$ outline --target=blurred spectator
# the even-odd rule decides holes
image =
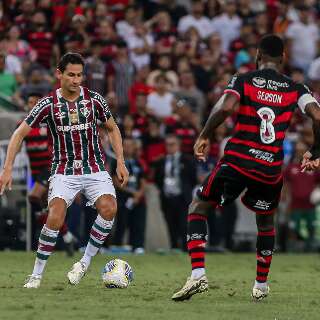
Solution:
[[[285,191],[290,201],[289,210],[290,208],[290,223],[289,225],[294,232],[295,240],[304,239],[302,232],[301,234],[303,220],[305,221],[308,234],[305,240],[305,250],[309,252],[314,244],[315,220],[315,210],[314,205],[310,201],[310,197],[313,191],[320,182],[320,177],[319,173],[309,171],[301,172],[301,159],[304,153],[308,150],[308,146],[301,141],[296,142],[294,157],[292,163],[288,165],[284,174],[286,185]]]
[[[238,5],[237,14],[241,19],[243,24],[252,24],[254,20],[255,14],[252,9],[251,6],[252,1],[250,0],[238,0]]]
[[[147,95],[142,92],[137,94],[136,99],[136,104],[137,112],[133,114],[134,124],[135,129],[139,131],[140,132],[140,136],[144,135],[147,132],[148,128],[148,124],[150,117],[148,113],[147,102]]]
[[[288,40],[288,47],[289,59],[291,67],[298,67],[303,69],[306,73],[311,63],[315,58],[317,54],[319,41],[319,31],[317,25],[311,21],[310,12],[310,7],[304,4],[298,7],[300,20],[290,24],[285,35]]]
[[[152,166],[155,162],[164,157],[165,153],[165,146],[164,139],[161,135],[160,129],[161,121],[156,118],[150,118],[148,122],[147,130],[143,137],[143,142],[144,158],[148,165],[148,166]]]
[[[175,96],[176,100],[184,100],[191,108],[192,112],[198,114],[202,118],[205,107],[205,99],[203,93],[196,87],[193,73],[190,71],[184,71],[180,76],[180,85],[177,91],[175,91]]]
[[[126,43],[122,41],[117,43],[117,53],[115,59],[110,62],[107,67],[108,92],[115,92],[116,94],[119,107],[117,108],[121,116],[128,112],[129,108],[128,91],[134,80],[135,69],[134,66],[130,60],[128,55],[128,51]]]
[[[31,22],[32,16],[35,10],[35,1],[33,0],[23,0],[25,1],[21,1],[19,5],[19,9],[21,13],[14,18],[14,24],[18,26],[20,28],[23,38],[27,39],[28,32],[30,31],[31,26]]]
[[[261,11],[263,12],[258,12],[255,17],[255,21],[253,31],[254,29],[254,33],[256,36],[258,41],[262,36],[263,36],[268,33],[269,33],[269,24],[268,15],[266,11]]]
[[[204,5],[202,0],[192,0],[192,5],[191,14],[188,15],[183,17],[179,20],[178,27],[177,27],[179,34],[183,35],[188,31],[190,27],[195,27],[202,39],[208,38],[212,31],[210,20],[203,14],[204,12]]]
[[[140,138],[141,134],[140,130],[138,130],[135,126],[135,121],[133,115],[129,114],[125,114],[127,115],[124,115],[122,123],[120,125],[120,131],[123,138],[134,138],[132,139]]]
[[[212,19],[212,32],[218,32],[222,41],[222,49],[224,53],[228,52],[230,44],[233,40],[239,37],[239,33],[242,22],[236,12],[237,7],[236,6],[235,0],[226,0],[223,9],[222,14]]]
[[[180,141],[175,135],[168,135],[165,140],[167,153],[165,158],[161,159],[154,164],[154,180],[160,192],[160,196],[161,208],[165,218],[170,237],[170,244],[172,249],[186,249],[186,220],[188,205],[191,200],[192,195],[192,191],[197,182],[195,160],[191,157],[182,153],[180,147]]]
[[[143,94],[147,95],[153,91],[153,87],[147,84],[147,78],[150,72],[150,70],[149,66],[145,65],[137,71],[135,78],[135,81],[129,89],[128,95],[129,99],[130,107],[130,113],[134,113],[137,111],[136,102],[136,98],[138,94]]]
[[[25,69],[29,64],[29,63],[34,61],[36,59],[37,55],[35,51],[31,47],[27,41],[20,39],[20,31],[18,26],[12,26],[9,30],[7,36],[7,40],[6,44],[7,48],[7,53],[11,54],[19,58],[20,62],[25,65]]]
[[[47,95],[52,89],[52,88],[51,84],[47,81],[46,80],[45,75],[46,71],[40,68],[35,68],[30,71],[30,75],[26,78],[26,83],[22,85],[21,86],[19,90],[19,95],[23,100],[25,103],[31,93],[35,93],[42,97]]]
[[[181,143],[181,151],[186,154],[193,156],[193,147],[196,139],[198,135],[198,129],[197,129],[199,122],[196,114],[192,113],[191,108],[186,101],[182,100],[178,100],[176,104],[176,117],[171,119],[167,123],[166,133],[169,134],[174,135],[180,139]]]
[[[152,87],[156,86],[155,85],[155,79],[156,79],[158,75],[163,74],[167,78],[169,83],[168,84],[171,90],[177,88],[179,79],[177,73],[173,70],[172,69],[171,56],[168,54],[162,54],[157,57],[157,68],[149,73],[147,80],[147,84]]]
[[[137,254],[141,254],[144,253],[144,239],[146,219],[145,188],[146,182],[144,176],[144,171],[139,161],[136,153],[137,149],[136,142],[131,138],[125,138],[123,142],[125,162],[127,168],[129,172],[129,179],[126,187],[121,187],[121,185],[117,178],[116,171],[116,166],[114,166],[111,172],[117,192],[118,212],[116,220],[115,232],[113,238],[113,243],[116,245],[122,245],[124,236],[126,229],[129,229],[129,245],[131,245],[133,252]]]
[[[138,15],[136,6],[132,5],[126,7],[124,20],[121,20],[116,23],[116,30],[118,35],[122,38],[126,40],[130,38],[130,37],[134,35],[135,31],[134,25],[138,20]]]
[[[147,100],[147,105],[149,113],[157,117],[162,118],[169,117],[172,113],[172,108],[174,101],[174,97],[172,93],[168,91],[168,80],[165,75],[161,74],[155,78],[155,91],[149,94]]]
[[[50,29],[47,23],[46,17],[43,12],[39,11],[33,14],[32,19],[32,27],[31,32],[28,33],[28,39],[29,43],[33,49],[37,52],[37,57],[36,61],[40,64],[47,69],[51,69],[51,63],[58,62],[59,56],[59,52],[58,45],[54,43],[54,36]],[[52,57],[54,61],[52,62]]]
[[[274,23],[273,28],[273,32],[277,34],[282,36],[285,35],[288,28],[291,22],[288,16],[288,13],[290,5],[290,1],[288,0],[281,0],[277,2],[278,10],[278,14]]]
[[[70,28],[64,37],[64,52],[76,52],[82,54],[86,54],[88,49],[90,45],[90,39],[89,35],[87,31],[87,20],[85,16],[80,14],[77,14],[72,17],[71,22]]]
[[[14,75],[6,71],[5,68],[6,55],[4,52],[0,52],[0,94],[10,99],[11,99],[16,92],[17,88],[17,84],[16,79]]]
[[[100,42],[102,45],[101,59],[105,62],[110,62],[111,60],[115,58],[117,50],[117,43],[121,40],[116,33],[111,22],[109,20],[105,19],[100,21],[97,30],[97,38]]]
[[[141,22],[136,22],[134,26],[134,34],[130,37],[126,39],[129,48],[130,56],[131,60],[135,66],[137,70],[146,65],[150,65],[151,59],[150,54],[152,54],[154,41],[152,36],[147,30]]]
[[[106,69],[106,64],[101,60],[102,44],[100,40],[96,40],[91,43],[91,51],[89,56],[86,60],[85,71],[84,69],[85,79],[85,85],[92,90],[97,92],[104,96],[107,92]]]
[[[105,2],[96,1],[93,6],[93,7],[87,10],[86,10],[85,14],[88,20],[88,28],[91,34],[92,34],[96,33],[99,26],[102,21],[107,20],[112,23],[113,18],[111,14],[108,9],[108,7]]]

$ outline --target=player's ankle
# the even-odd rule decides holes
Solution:
[[[200,278],[204,275],[205,275],[205,268],[196,268],[198,269],[193,269],[191,275],[191,279],[196,280]]]
[[[266,288],[268,286],[267,283],[268,282],[258,282],[256,279],[255,282],[254,287],[259,288]]]

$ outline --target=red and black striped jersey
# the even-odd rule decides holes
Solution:
[[[76,101],[71,102],[63,98],[59,89],[38,101],[25,120],[27,124],[33,128],[38,127],[40,123],[47,123],[48,129],[49,142],[52,146],[52,159],[51,174],[79,175],[84,174],[88,174],[106,170],[106,163],[105,154],[101,144],[98,128],[98,120],[105,123],[112,115],[105,99],[99,94],[84,87],[80,87],[80,93],[79,97]]]
[[[25,137],[26,149],[29,158],[31,171],[33,177],[41,172],[45,170],[49,170],[51,163],[51,154],[49,150],[48,141],[47,126],[41,123],[40,126],[32,129],[29,134]]]
[[[237,114],[237,119],[233,135],[225,147],[223,161],[244,174],[256,180],[266,183],[277,183],[282,177],[281,171],[283,162],[283,141],[294,111],[298,106],[304,114],[305,106],[311,102],[316,102],[307,86],[293,82],[290,78],[272,69],[267,68],[232,77],[224,93],[233,93],[239,98],[240,104]]]

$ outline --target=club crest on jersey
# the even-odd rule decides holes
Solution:
[[[81,114],[85,117],[87,118],[88,117],[90,113],[90,109],[88,107],[84,106],[85,107],[81,107],[80,110]]]
[[[72,110],[70,110],[70,120],[72,124],[77,124],[78,122],[78,114],[76,110],[74,109]]]
[[[256,87],[260,88],[264,88],[266,85],[266,79],[259,77],[254,77],[252,80],[253,85]]]

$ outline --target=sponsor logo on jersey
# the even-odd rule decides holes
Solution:
[[[94,99],[98,100],[101,104],[102,106],[107,107],[108,107],[108,105],[106,101],[101,95],[97,94],[96,93],[93,97],[93,99]]]
[[[229,88],[233,88],[237,79],[237,76],[233,76],[229,83],[227,87]]]
[[[274,253],[273,252],[272,250],[262,250],[260,251],[261,255],[266,256],[270,256]]]
[[[271,163],[274,162],[274,154],[260,150],[252,148],[249,150],[249,154],[250,153],[257,159],[263,160]]]
[[[286,82],[279,82],[272,80],[268,80],[267,83],[267,89],[274,90],[278,91],[278,88],[289,88],[289,84]]]
[[[82,168],[83,166],[82,160],[74,160],[73,163],[73,167],[76,169]]]
[[[61,132],[78,131],[86,130],[92,127],[92,123],[90,121],[89,123],[73,125],[69,126],[70,125],[64,126],[57,126],[57,130]]]
[[[260,88],[264,88],[266,85],[266,79],[259,77],[254,77],[252,80],[253,85],[256,87]]]
[[[262,200],[258,200],[254,206],[254,208],[262,210],[269,210],[271,205],[271,202],[269,202]]]
[[[32,110],[31,113],[32,117],[33,116],[39,115],[38,114],[43,106],[50,104],[50,99],[48,98],[44,98],[40,100],[35,106]]]
[[[266,92],[262,91],[258,91],[257,94],[257,99],[262,101],[265,102],[270,102],[278,104],[281,104],[283,96],[279,94]]]
[[[54,107],[59,108],[63,107],[65,105],[63,103],[59,102],[55,104],[54,103]]]
[[[61,120],[65,118],[66,116],[66,112],[62,111],[59,111],[55,113],[55,116],[56,118]]]

